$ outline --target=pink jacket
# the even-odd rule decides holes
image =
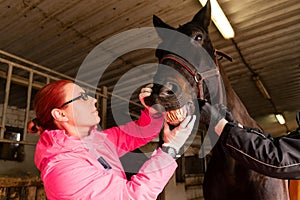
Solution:
[[[108,129],[101,132],[95,129],[91,131],[90,135],[82,139],[72,136],[67,136],[63,130],[52,130],[43,132],[36,147],[35,158],[36,167],[40,170],[48,200],[61,200],[65,199],[80,200],[87,200],[91,199],[96,200],[145,200],[156,199],[176,169],[177,165],[173,158],[159,149],[154,152],[148,161],[147,160],[136,175],[132,176],[131,180],[127,180],[121,163],[119,157],[147,143],[157,136],[160,130],[162,123],[162,118],[156,119],[150,118],[145,110],[139,120],[129,123],[125,125]]]

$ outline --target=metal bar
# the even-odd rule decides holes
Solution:
[[[121,96],[114,94],[110,92],[107,92],[107,94],[113,96],[122,100],[126,102],[128,102],[140,107],[142,108],[144,107],[140,104],[133,101],[127,99]]]
[[[27,87],[28,85],[28,79],[18,76],[12,74],[11,81],[11,82],[16,84],[19,85]],[[44,83],[36,82],[34,83],[33,84],[33,88],[38,89],[42,88],[45,84]],[[0,78],[7,79],[7,74],[3,72],[0,71]]]
[[[107,87],[103,86],[102,88],[102,92],[104,96],[101,99],[101,126],[102,129],[106,129],[107,119],[107,98],[108,96]]]
[[[2,118],[1,130],[0,135],[0,139],[3,139],[4,137],[5,126],[6,118],[6,114],[8,105],[10,89],[12,73],[13,69],[13,67],[10,63],[9,66],[7,74],[6,86],[5,91],[5,95],[3,107]]]
[[[4,58],[0,58],[0,63],[6,63],[9,67],[7,73],[0,71],[0,77],[7,80],[6,84],[5,95],[2,114],[2,119],[0,137],[0,142],[17,143],[24,144],[35,145],[35,143],[26,142],[27,126],[27,122],[29,118],[30,105],[32,88],[39,89],[45,85],[45,83],[33,81],[33,75],[39,75],[46,78],[46,82],[47,84],[51,82],[51,80],[58,80],[64,78],[71,80],[75,80],[75,79],[66,75],[57,72],[50,69],[34,63],[11,54],[0,50],[0,53],[9,57],[27,64],[31,65],[33,67],[29,67]],[[27,94],[27,104],[25,116],[23,141],[17,141],[4,139],[5,125],[8,106],[9,96],[11,83],[13,83],[24,86],[28,87]],[[120,96],[113,94],[109,92],[107,87],[97,88],[89,84],[79,81],[77,82],[81,84],[96,91],[96,95],[98,100],[97,106],[102,108],[100,113],[101,119],[102,128],[106,128],[107,120],[107,103],[109,96],[115,96],[115,97],[138,106],[142,107],[141,104],[136,103]],[[29,79],[15,75],[13,73],[13,68],[17,68],[26,71],[30,72]]]
[[[59,80],[59,78],[49,75],[46,74],[37,70],[31,69],[29,69],[29,68],[16,63],[14,63],[11,61],[5,60],[7,59],[0,58],[0,62],[5,62],[3,63],[11,64],[15,67],[28,71],[32,70],[34,73],[35,74],[40,75],[46,77],[47,77],[47,82],[48,84],[48,79]],[[110,95],[125,101],[135,105],[138,106],[143,107],[142,105],[133,101],[131,101],[121,96],[114,94],[110,92],[107,92],[107,95]],[[101,93],[103,93],[100,88],[96,88],[93,86],[89,84],[85,83],[81,81],[76,81],[79,83],[84,85],[85,86],[95,89],[99,95],[104,97],[106,96]],[[66,79],[74,80],[74,78],[70,77],[69,77]],[[1,49],[0,51],[1,53]],[[52,71],[51,69],[50,71]],[[49,82],[50,84],[50,81]]]
[[[50,69],[40,65],[32,62],[30,61],[17,56],[9,53],[2,50],[0,50],[0,53],[7,56],[12,58],[23,62],[31,65],[32,66],[36,67],[45,71],[52,73],[52,74],[60,76],[67,79],[74,79],[71,77],[66,75]]]
[[[33,71],[30,71],[29,76],[28,84],[27,97],[27,104],[25,114],[24,126],[23,135],[23,140],[26,140],[27,132],[27,123],[29,119],[30,108],[31,102],[32,85],[33,83]]]
[[[0,139],[0,143],[5,143],[18,144],[31,145],[35,146],[37,144],[35,142],[23,141],[12,140],[6,139]]]
[[[66,79],[73,80],[73,81],[75,80],[74,78],[64,74],[58,72],[45,67],[32,62],[14,55],[1,50],[0,51],[1,55],[2,54],[10,57],[23,62],[31,65],[37,68],[45,71],[54,75],[59,76]],[[100,88],[97,88],[91,85],[80,80],[76,80],[77,82],[81,84],[95,89],[99,91],[100,93]],[[22,65],[15,63],[14,62],[14,66],[21,68],[27,68]],[[0,60],[6,60],[6,61],[11,63],[13,61],[9,61],[5,59],[0,58]],[[36,70],[35,70],[37,74],[41,74],[42,73]],[[60,78],[53,78],[54,80],[58,80]],[[35,69],[30,69],[33,70]],[[56,76],[51,76],[54,77]],[[45,72],[44,74],[46,74]]]
[[[31,70],[36,74],[38,74],[45,77],[52,77],[52,79],[57,80],[60,78],[56,77],[55,77],[48,74],[44,73],[41,71],[34,69],[32,69],[30,68],[17,63],[15,63],[6,59],[2,58],[0,58],[0,62],[5,63],[12,65],[17,68],[21,69],[25,71],[29,71]]]

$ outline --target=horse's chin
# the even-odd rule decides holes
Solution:
[[[171,110],[166,112],[165,117],[166,122],[171,125],[174,126],[178,126],[187,116],[192,114],[194,112],[194,108],[193,110],[192,107],[189,103],[182,106],[182,107],[175,110]]]

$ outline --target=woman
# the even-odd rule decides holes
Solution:
[[[36,148],[35,157],[35,164],[40,171],[46,193],[48,199],[72,199],[76,200],[83,199],[93,199],[125,200],[134,199],[138,200],[147,199],[155,199],[162,190],[174,172],[177,166],[176,162],[170,155],[159,148],[153,154],[144,164],[136,175],[132,176],[131,180],[127,180],[119,158],[126,153],[135,149],[145,144],[155,138],[159,133],[164,120],[161,114],[156,113],[153,109],[147,108],[141,113],[141,117],[137,120],[122,126],[116,127],[101,131],[97,130],[97,125],[100,121],[96,107],[95,108],[96,99],[86,94],[82,88],[70,81],[66,80],[60,80],[49,84],[42,88],[37,94],[34,101],[34,107],[36,114],[35,125],[29,127],[30,130],[42,132]],[[190,121],[184,121],[181,126],[168,133],[173,137],[167,137],[164,146],[168,146],[173,149],[175,148],[177,152],[190,134],[195,121],[195,117]],[[144,96],[149,96],[151,92],[151,88],[143,88],[139,98],[144,105]]]
[[[213,106],[207,103],[205,103],[200,112],[200,121],[207,125],[212,125],[214,128],[216,133],[220,136],[220,140],[225,151],[229,153],[234,158],[239,161],[247,167],[265,175],[277,178],[286,179],[300,179],[300,132],[299,128],[288,135],[280,137],[274,138],[269,134],[257,129],[243,126],[237,123],[226,109],[225,107],[219,105]],[[299,113],[296,118],[299,125]]]

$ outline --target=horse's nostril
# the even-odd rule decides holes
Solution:
[[[165,87],[161,88],[160,92],[160,96],[162,97],[171,96],[175,95],[178,91],[178,86],[176,84],[168,82],[169,83],[166,83]]]
[[[166,92],[168,95],[173,95],[175,93],[171,90],[170,90]]]
[[[164,89],[163,91],[162,89],[159,95],[161,97],[165,97],[174,95],[174,92],[173,91],[168,89]]]

